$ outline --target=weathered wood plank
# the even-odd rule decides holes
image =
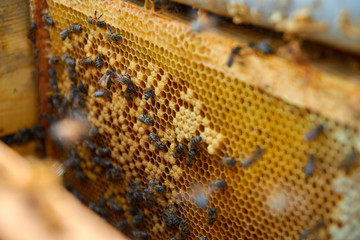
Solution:
[[[28,1],[24,0],[10,0],[0,2],[0,136],[8,135],[15,132],[22,127],[29,127],[38,122],[38,102],[37,98],[38,94],[38,89],[34,73],[35,71],[33,46],[27,38],[28,31],[30,23]]]

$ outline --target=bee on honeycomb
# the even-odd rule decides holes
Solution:
[[[132,231],[132,233],[135,237],[137,239],[144,239],[148,237],[150,235],[146,232],[142,231],[136,229]]]
[[[217,209],[213,207],[209,209],[207,213],[206,220],[208,224],[213,225],[216,220],[217,210]]]
[[[259,147],[257,147],[255,151],[249,156],[245,158],[241,164],[242,167],[246,167],[245,168],[250,166],[255,162],[262,157],[263,153],[263,149],[262,149]]]
[[[110,150],[104,147],[100,147],[96,149],[96,155],[101,157],[108,156],[110,154]]]
[[[95,9],[94,18],[91,17],[86,20],[89,24],[95,25],[101,28],[105,28],[106,27],[106,23],[104,21],[100,21],[100,19],[103,15],[102,13],[98,18],[97,16],[97,12]]]
[[[174,159],[175,158],[179,158],[185,154],[186,145],[184,144],[179,144],[181,145],[176,146],[175,150],[173,154]]]
[[[149,135],[150,142],[154,144],[155,148],[159,150],[159,151],[163,150],[164,152],[166,149],[164,145],[163,145],[158,134],[151,132]]]
[[[102,88],[102,89],[99,90],[95,92],[93,96],[96,98],[101,97],[106,97],[110,96],[110,92],[107,90]]]
[[[111,78],[115,76],[116,78],[117,79],[121,77],[121,75],[120,75],[112,68],[110,68],[110,69],[106,71],[106,73],[102,76],[98,82],[98,84],[100,84],[101,85],[104,81],[105,86],[110,87],[112,83]]]
[[[126,220],[121,220],[123,221],[119,221],[115,223],[115,227],[120,231],[123,231],[127,226],[128,228],[129,224]]]
[[[118,166],[113,167],[109,168],[107,172],[106,173],[106,179],[112,182],[119,182],[121,179],[121,174],[119,170],[120,170]]]
[[[90,66],[94,64],[94,61],[88,58],[83,58],[78,61],[79,65],[86,66]]]
[[[233,48],[230,55],[228,59],[227,66],[230,68],[232,66],[234,59],[235,56],[239,53],[242,48],[240,46],[236,46],[238,47]]]
[[[115,28],[114,30],[111,26],[110,28],[110,32],[107,35],[108,40],[114,42],[119,42],[117,41],[121,40],[121,36],[120,35],[115,33]]]
[[[132,100],[132,96],[135,92],[135,88],[134,85],[131,85],[127,86],[127,87],[125,91],[125,94],[124,95],[126,100],[130,101]],[[147,119],[147,122],[146,124],[151,125],[147,123],[151,123],[150,122],[152,121],[151,120]]]
[[[315,157],[313,154],[310,154],[308,158],[308,161],[306,165],[304,170],[306,178],[310,177],[313,173],[315,165],[316,158]]]
[[[308,142],[313,140],[317,138],[322,132],[323,134],[324,129],[324,125],[322,124],[320,124],[311,129],[310,130],[308,133],[307,132],[304,138],[306,142],[307,140]]]
[[[66,29],[60,32],[61,38],[64,41],[68,37],[70,33],[78,33],[82,31],[82,27],[76,23],[72,24],[70,24]]]
[[[149,114],[146,114],[142,116],[137,117],[139,118],[137,119],[144,123],[148,125],[154,125],[154,120],[149,116],[147,115]]]
[[[46,25],[50,26],[54,26],[55,24],[53,20],[52,20],[48,14],[44,14],[43,17],[43,21],[44,21]]]
[[[197,137],[192,138],[189,144],[189,148],[190,152],[192,150],[196,150],[198,149],[200,144],[202,140],[203,139],[199,136],[195,136]]]
[[[154,87],[152,87],[146,90],[145,89],[144,99],[147,101],[148,100],[152,97],[154,97],[154,91],[155,91]]]
[[[227,167],[236,165],[237,162],[236,161],[233,157],[230,157],[226,154],[225,153],[221,162],[221,165]]]
[[[144,220],[144,219],[143,215],[139,214],[137,215],[136,215],[132,218],[131,223],[133,225],[136,227],[140,225]]]
[[[211,181],[210,184],[210,188],[212,191],[221,190],[226,188],[227,184],[225,180],[213,180],[215,181]]]
[[[95,64],[97,68],[101,68],[102,66],[102,62],[103,56],[100,54],[98,54],[95,60]]]

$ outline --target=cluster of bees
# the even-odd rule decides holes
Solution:
[[[16,133],[6,136],[2,137],[1,140],[2,141],[8,145],[21,145],[36,140],[43,140],[45,136],[45,132],[43,127],[41,124],[37,124],[30,128],[23,128],[16,132]],[[44,146],[43,145],[39,146],[39,150],[43,150]]]
[[[49,81],[54,94],[49,97],[49,104],[62,116],[68,113],[70,104],[72,104],[71,113],[81,111],[85,106],[85,97],[88,96],[88,91],[82,82],[77,82],[75,67],[77,62],[65,53],[60,59],[56,57],[50,58]],[[132,219],[129,223],[127,220],[116,221],[115,227],[122,231],[131,229],[131,234],[137,239],[146,239],[150,234],[138,229],[144,221],[144,216],[138,211],[144,204],[149,207],[153,207],[156,202],[156,197],[161,196],[167,189],[160,184],[159,180],[152,179],[148,183],[146,188],[142,190],[138,183],[132,181],[127,192],[126,197]],[[104,169],[106,179],[111,182],[118,182],[122,180],[119,166],[115,166],[108,159],[111,150],[100,146],[95,146],[91,139],[95,138],[98,134],[98,128],[91,128],[86,138],[82,140],[82,146],[93,153],[92,162],[94,166],[100,166]],[[131,101],[136,88],[131,80],[131,76],[127,75],[127,68],[124,74],[118,73],[111,67],[99,80],[100,89],[94,93],[93,97],[110,97],[109,88],[116,82],[127,85],[124,95],[126,100]],[[168,240],[187,239],[189,234],[187,222],[179,216],[172,206],[167,206],[163,212],[162,220],[167,230],[178,229],[178,234]],[[186,158],[185,165],[189,167],[193,166],[200,149],[202,137],[196,135],[188,142],[184,142],[176,146],[172,156],[176,159]],[[70,79],[73,83],[70,88],[69,97],[64,99],[58,90],[55,66],[61,59],[65,64],[65,68]],[[89,202],[88,207],[106,219],[109,214],[109,210],[120,212],[124,211],[116,202],[113,197],[107,198],[101,197],[98,203]],[[71,167],[76,178],[87,179],[80,166],[81,159],[74,148],[68,154],[64,165]],[[246,168],[251,166],[263,156],[265,150],[257,146],[253,153],[244,158],[240,164],[241,167]],[[98,69],[102,68],[103,55],[98,54],[94,60],[86,58],[78,60],[79,65],[89,67],[95,65]],[[304,137],[305,142],[310,142],[314,140],[324,132],[324,125],[320,124],[311,129]],[[82,31],[82,27],[76,23],[70,25],[60,33],[63,42],[72,35]],[[359,157],[355,151],[349,154],[340,166],[341,169],[348,170],[352,168]],[[168,151],[156,132],[151,132],[148,139],[158,151]],[[311,177],[315,169],[316,159],[315,154],[310,154],[304,170],[306,178]],[[199,192],[195,196],[195,203],[199,209],[204,210],[210,206],[206,194]],[[267,54],[274,53],[271,48],[265,41],[257,44],[249,43],[249,47]],[[93,18],[88,18],[87,22],[100,28],[106,28],[107,24],[101,20],[102,15],[98,16],[96,10]],[[209,183],[211,191],[224,190],[227,185],[226,180],[216,180]],[[211,225],[215,223],[217,218],[217,211],[216,207],[210,207],[206,216],[207,223]],[[238,160],[225,154],[220,162],[222,166],[229,167],[237,165]],[[227,63],[228,68],[232,66],[235,58],[243,48],[238,46],[231,50]],[[299,237],[306,238],[320,229],[324,225],[323,221],[309,230],[304,230]],[[151,126],[156,122],[147,112],[137,118],[142,123]],[[109,27],[108,40],[115,43],[121,40],[121,36],[115,33],[115,29]],[[144,98],[146,101],[155,96],[155,89],[152,87],[144,91]],[[70,183],[65,183],[66,188],[74,194],[80,201],[84,200],[83,196],[73,189]],[[46,25],[54,26],[54,21],[46,14],[42,17]],[[46,114],[42,115],[50,122],[58,121],[59,117]],[[36,26],[32,25],[29,34],[29,39],[34,40],[33,30]],[[27,136],[22,129],[12,141],[16,142],[21,134]],[[198,240],[207,240],[206,236],[201,236]]]

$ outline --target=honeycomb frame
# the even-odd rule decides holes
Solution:
[[[81,164],[87,179],[83,181],[73,178],[71,172],[65,176],[85,198],[85,202],[96,201],[102,196],[115,198],[124,210],[128,210],[125,196],[129,184],[135,180],[144,188],[147,182],[155,177],[167,188],[167,193],[156,198],[157,204],[154,208],[142,207],[145,221],[141,227],[150,234],[149,239],[167,239],[177,234],[176,230],[166,230],[162,221],[162,214],[166,205],[171,204],[188,223],[190,232],[188,239],[196,239],[204,235],[209,239],[297,239],[304,229],[308,229],[319,221],[323,221],[326,225],[318,234],[321,239],[337,239],[331,229],[342,228],[342,222],[336,209],[343,196],[333,188],[334,179],[348,178],[338,167],[347,154],[353,149],[360,150],[360,138],[357,128],[306,108],[297,106],[277,97],[277,90],[272,89],[275,94],[269,94],[254,83],[250,85],[245,75],[233,74],[240,69],[236,67],[229,70],[224,67],[228,55],[215,59],[210,47],[218,47],[225,42],[224,46],[234,46],[235,42],[217,36],[218,45],[211,45],[208,33],[192,34],[188,25],[124,2],[108,2],[48,0],[49,13],[55,22],[55,27],[49,28],[51,44],[50,51],[53,56],[60,56],[65,53],[76,59],[88,57],[94,59],[98,53],[105,56],[104,66],[99,70],[94,67],[75,66],[79,78],[88,88],[89,94],[86,105],[89,121],[101,131],[96,140],[96,145],[111,148],[111,161],[120,167],[124,179],[122,185],[106,182],[103,169],[93,166],[89,152],[79,145],[78,150],[83,160]],[[227,189],[209,195],[211,206],[218,208],[218,220],[211,226],[206,223],[206,212],[196,208],[190,197],[193,184],[198,183],[204,186],[217,179],[226,179]],[[110,87],[111,97],[94,99],[93,94],[99,87],[98,81],[110,67],[123,74],[127,68],[136,89],[131,102],[124,98],[125,85],[115,84]],[[185,162],[172,157],[173,149],[184,140],[189,141],[195,136],[201,136],[204,140],[193,167],[186,167]],[[239,163],[258,146],[264,149],[264,155],[249,168],[233,167],[224,167],[219,164],[224,154],[235,157]],[[56,67],[60,91],[67,97],[71,83],[65,70],[64,64],[60,62]],[[72,34],[68,40],[61,41],[59,33],[74,21],[84,27],[80,34]],[[323,123],[326,131],[314,141],[304,142],[304,136],[310,128]],[[108,25],[106,31],[86,22],[87,17],[92,17],[95,10],[104,14],[103,18]],[[168,152],[158,151],[148,140],[150,131],[158,133]],[[313,175],[306,179],[304,170],[309,154],[315,154],[317,159]],[[106,38],[110,25],[123,37],[119,43],[109,42]],[[107,220],[112,223],[124,219],[131,221],[131,216],[126,212],[122,214],[111,213]],[[136,119],[147,112],[155,121],[154,126],[147,126]],[[144,92],[151,87],[155,87],[155,97],[147,101],[143,99]],[[258,61],[256,54],[249,54],[250,61]]]

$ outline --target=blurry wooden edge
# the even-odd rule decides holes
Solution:
[[[0,239],[22,240],[25,239],[49,240],[56,239],[84,239],[88,240],[107,239],[118,239],[123,240],[127,239],[113,227],[83,205],[63,187],[61,185],[61,178],[55,174],[55,169],[51,167],[51,163],[47,162],[41,162],[37,160],[26,160],[0,141],[0,204],[1,208],[0,223]]]

